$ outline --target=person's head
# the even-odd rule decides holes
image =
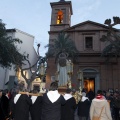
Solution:
[[[2,90],[0,90],[0,98],[2,95]]]
[[[50,91],[54,91],[58,89],[58,83],[56,82],[52,82],[50,86],[50,90],[49,88]]]
[[[82,92],[82,96],[86,97],[86,93],[84,92]]]
[[[72,90],[68,88],[66,91],[67,94],[72,94]]]
[[[93,92],[93,90],[91,89],[89,90]]]
[[[19,87],[18,87],[14,89],[14,94],[18,94],[20,90]]]
[[[111,95],[110,92],[107,92],[106,95],[108,97]]]
[[[82,92],[86,92],[85,87],[84,89],[83,87]]]
[[[102,90],[98,90],[97,93],[97,94],[102,95],[103,95],[102,92]]]
[[[18,84],[19,91],[24,92],[25,91],[24,82],[23,81]]]
[[[38,90],[34,89],[33,88],[33,93],[36,94],[38,93]]]
[[[9,94],[8,93],[8,89],[4,89],[6,90],[3,90],[3,95]]]
[[[116,97],[120,96],[119,95],[119,92],[115,92],[114,95]]]

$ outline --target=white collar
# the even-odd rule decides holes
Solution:
[[[71,94],[65,94],[64,97],[65,100],[67,100],[73,97]]]
[[[89,101],[88,97],[83,96],[81,100],[83,102],[88,99]]]
[[[60,93],[59,95],[58,90],[54,90],[56,91],[49,91],[47,94],[47,95],[49,99],[52,103],[56,102],[60,96]]]
[[[4,95],[9,99],[9,98],[8,94]]]
[[[18,100],[21,95],[22,94],[17,94],[14,98],[14,103],[16,104]]]
[[[31,97],[32,103],[33,104],[34,104],[37,98],[37,96],[33,96]]]

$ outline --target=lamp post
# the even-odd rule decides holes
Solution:
[[[80,92],[80,96],[82,94],[81,91],[82,93],[83,83],[83,73],[79,68],[78,74],[77,72],[78,76],[78,80],[80,81],[80,86],[79,88]]]
[[[41,63],[39,67],[39,74],[41,79],[40,86],[40,94],[43,90],[42,91],[43,86],[42,83],[43,83],[43,79],[45,74],[46,68],[44,63]]]
[[[45,64],[43,63],[41,63],[39,67],[39,75],[41,76],[41,80],[45,74]]]

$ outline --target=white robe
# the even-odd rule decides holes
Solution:
[[[59,80],[58,84],[59,86],[63,86],[67,85],[68,78],[67,71],[67,66],[61,67],[59,64],[59,62],[57,67],[58,75],[58,80]]]

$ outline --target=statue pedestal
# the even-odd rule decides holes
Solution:
[[[60,87],[62,86],[58,87],[58,92],[62,93],[66,93],[67,87],[68,86]]]

